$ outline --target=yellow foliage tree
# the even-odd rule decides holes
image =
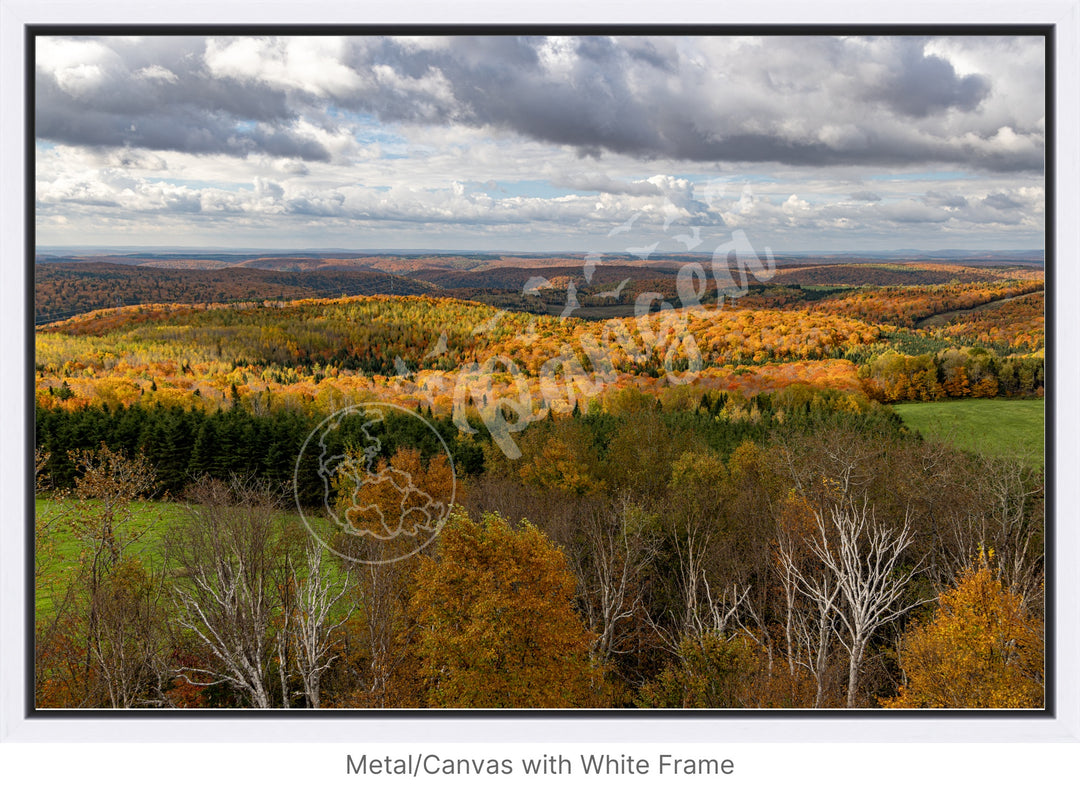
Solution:
[[[1040,619],[1031,612],[1020,597],[1007,589],[993,571],[987,557],[982,557],[979,565],[964,572],[955,588],[939,595],[939,607],[932,621],[907,631],[901,644],[902,664],[906,680],[897,697],[881,702],[887,708],[1037,708],[1043,706],[1043,639]]]
[[[603,676],[589,659],[591,635],[572,607],[575,583],[562,551],[527,521],[516,529],[498,515],[487,515],[477,524],[463,512],[456,512],[441,533],[437,559],[422,559],[416,575],[412,605],[419,627],[417,649],[428,687],[428,702],[432,707],[515,708],[577,707],[595,705]]]
[[[521,480],[549,490],[554,489],[582,495],[600,490],[604,485],[597,475],[599,468],[598,458],[592,447],[591,435],[578,425],[565,423],[559,425],[554,433],[542,426],[534,426],[535,433],[522,440],[523,462],[519,471]]]

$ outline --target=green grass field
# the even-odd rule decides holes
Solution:
[[[1044,399],[994,399],[973,399],[893,405],[895,409],[908,427],[918,431],[926,438],[946,441],[964,450],[992,455],[1019,455],[1032,466],[1041,466],[1044,461]]]
[[[63,593],[79,565],[80,554],[83,549],[75,530],[79,512],[78,501],[40,497],[35,500],[36,520],[48,526],[44,548],[38,554],[40,580],[37,585],[35,606],[39,613],[49,610],[54,596]],[[137,557],[147,565],[160,559],[164,534],[171,524],[183,518],[183,505],[158,502],[137,501],[132,504],[131,516],[121,529],[122,540],[134,540],[127,552]]]
[[[80,510],[79,501],[38,496],[35,502],[36,520],[49,528],[42,549],[38,551],[37,571],[40,576],[36,585],[35,609],[39,617],[50,612],[54,599],[64,594],[79,567],[80,556],[85,547],[76,534],[77,521]],[[125,555],[137,557],[146,567],[160,566],[164,557],[164,542],[169,529],[183,523],[187,515],[187,508],[181,503],[134,501],[131,506],[131,515],[120,527],[122,541],[133,540]],[[339,572],[338,559],[332,555],[326,555],[323,561],[324,567],[331,568],[336,576]],[[330,521],[314,517],[308,519],[320,533],[330,528]],[[299,526],[299,518],[295,513],[283,512],[281,518]]]

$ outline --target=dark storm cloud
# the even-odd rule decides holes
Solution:
[[[108,52],[90,63],[76,64],[50,70],[39,59],[35,83],[35,125],[38,138],[60,143],[101,147],[131,147],[202,154],[225,154],[243,156],[252,152],[311,160],[329,160],[329,152],[318,142],[288,129],[301,115],[286,93],[272,87],[209,76],[201,59],[203,40],[165,38],[144,44],[108,39]],[[77,40],[69,43],[74,49],[85,43]]]
[[[855,201],[876,202],[880,202],[883,198],[878,194],[871,191],[857,191],[850,194],[850,199]]]
[[[600,156],[606,153],[707,162],[769,162],[815,166],[854,164],[896,166],[919,163],[949,163],[1000,171],[1037,170],[1042,168],[1042,138],[1035,119],[1010,119],[1006,138],[999,118],[980,117],[995,84],[988,74],[960,75],[949,61],[926,51],[926,40],[907,37],[868,40],[823,38],[720,40],[504,37],[453,37],[441,40],[352,38],[332,55],[293,52],[285,39],[99,41],[82,65],[53,52],[39,62],[37,82],[38,137],[63,143],[243,155],[255,152],[307,160],[331,159],[324,138],[344,123],[333,114],[342,111],[370,114],[382,121],[486,127]]]
[[[863,95],[866,100],[883,102],[897,112],[910,117],[923,118],[933,113],[953,109],[968,111],[975,109],[989,94],[991,81],[985,76],[976,74],[959,77],[951,63],[937,56],[924,54],[925,38],[902,37],[896,40],[882,79],[869,87]]]
[[[540,39],[498,43],[498,53],[488,53],[489,39],[451,40],[444,48],[401,53],[396,42],[383,42],[379,55],[415,77],[424,69],[437,70],[453,88],[453,103],[444,103],[440,120],[501,127],[534,139],[571,146],[586,154],[614,152],[645,158],[667,157],[695,161],[776,162],[795,165],[962,163],[995,170],[1034,170],[1042,167],[1041,141],[1008,148],[987,143],[999,128],[930,131],[927,122],[936,121],[939,128],[959,112],[976,112],[991,89],[987,75],[959,76],[949,61],[924,53],[925,39],[899,38],[865,42],[819,38],[766,40],[700,56],[657,39],[667,49],[631,47],[621,40],[586,38],[553,44]],[[363,108],[384,118],[411,118],[397,96],[358,96]],[[861,69],[869,59],[877,69]]]
[[[54,105],[45,105],[37,115],[36,126],[38,138],[60,143],[102,147],[131,147],[202,154],[225,154],[239,156],[256,153],[318,161],[329,160],[329,152],[319,142],[293,134],[287,129],[266,125],[245,129],[246,119],[223,113],[194,114],[188,110],[165,107],[152,114],[120,117],[90,108],[82,108],[75,114],[70,108],[62,109]]]

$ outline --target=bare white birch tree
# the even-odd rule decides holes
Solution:
[[[712,583],[706,566],[709,550],[709,531],[696,524],[687,523],[685,540],[676,539],[675,545],[678,562],[675,576],[683,601],[682,634],[697,637],[710,633],[723,637],[749,593],[749,588],[730,584],[730,599],[727,588],[717,589]]]
[[[272,705],[269,681],[273,657],[279,653],[273,619],[280,608],[275,559],[275,500],[268,490],[235,483],[231,486],[204,479],[189,493],[188,520],[174,530],[170,556],[179,574],[175,591],[178,624],[192,632],[212,655],[213,666],[187,669],[180,675],[193,684],[226,683],[244,694],[255,708],[268,708]]]
[[[799,559],[793,537],[789,534],[781,534],[778,540],[776,568],[784,589],[786,613],[785,631],[790,671],[793,675],[795,666],[802,666],[812,675],[815,685],[814,708],[821,707],[824,698],[826,673],[829,661],[829,653],[836,630],[840,608],[840,582],[829,567],[811,567]],[[800,602],[800,594],[805,600]]]
[[[808,547],[835,583],[843,602],[838,620],[847,633],[839,638],[849,653],[849,668],[846,706],[854,708],[859,680],[867,645],[876,630],[926,601],[920,600],[902,600],[907,585],[919,571],[922,561],[906,571],[899,568],[902,556],[915,538],[907,516],[900,528],[878,523],[865,499],[860,507],[849,500],[832,508],[827,515],[815,510],[816,535],[808,540]],[[818,593],[828,592],[830,588],[821,581],[816,589],[808,578],[804,586]]]
[[[684,639],[701,639],[707,636],[725,639],[731,635],[730,630],[736,626],[746,628],[739,615],[748,601],[750,587],[734,584],[719,589],[713,585],[706,565],[709,545],[709,532],[701,525],[688,520],[685,529],[686,533],[683,538],[675,537],[674,544],[677,560],[674,572],[674,579],[681,598],[681,617],[671,616],[672,623],[649,617],[648,621],[653,630],[671,652],[679,656]]]
[[[332,653],[334,632],[347,621],[347,612],[336,623],[332,622],[332,613],[349,591],[349,576],[347,572],[335,582],[325,563],[325,548],[312,537],[302,550],[303,562],[299,571],[293,559],[289,561],[289,582],[292,594],[291,607],[284,631],[291,643],[293,660],[310,708],[320,708],[320,678],[336,658]],[[278,656],[283,661],[288,661],[288,656]]]
[[[602,660],[609,659],[631,631],[631,621],[642,609],[641,581],[657,555],[660,546],[654,517],[635,505],[625,494],[612,504],[599,507],[585,518],[582,528],[585,550],[570,558],[577,576],[586,618],[597,635],[591,653]]]

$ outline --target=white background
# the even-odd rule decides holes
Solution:
[[[415,779],[346,775],[345,757],[433,752],[452,757],[513,758],[561,753],[575,759],[580,752],[632,753],[654,759],[660,752],[734,759],[735,775],[662,779],[656,776],[604,778],[601,787],[631,794],[674,790],[718,794],[1010,794],[1073,791],[1080,769],[1075,743],[1080,739],[1078,565],[1076,538],[1078,435],[1075,376],[1069,370],[1080,342],[1072,311],[1080,265],[1080,125],[1078,121],[1080,0],[1015,3],[997,2],[875,3],[822,0],[806,3],[603,2],[586,5],[578,0],[552,0],[533,6],[488,2],[448,3],[412,0],[405,5],[328,2],[259,2],[240,0],[176,3],[0,0],[0,287],[0,351],[4,351],[0,473],[7,522],[0,527],[0,746],[0,787],[10,794],[210,794],[233,793],[297,794],[307,792],[426,794],[433,792],[544,794],[571,785],[570,793],[597,788],[596,777],[422,777]],[[1055,343],[1058,354],[1052,398],[1056,407],[1058,717],[1041,721],[887,719],[739,720],[394,720],[106,720],[27,721],[23,715],[23,541],[28,522],[23,442],[25,352],[23,220],[23,25],[29,23],[165,23],[470,22],[815,23],[1057,23],[1058,204]]]

